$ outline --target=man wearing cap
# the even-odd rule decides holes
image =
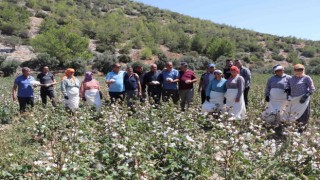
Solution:
[[[179,96],[177,83],[179,82],[179,71],[173,68],[173,66],[172,62],[167,62],[166,65],[166,67],[162,72],[159,79],[162,84],[162,101],[165,102],[166,102],[171,98],[176,105],[179,100]]]
[[[212,64],[212,63],[208,65],[206,69],[206,72],[202,74],[200,80],[199,85],[198,92],[201,93],[201,103],[203,104],[205,102],[206,98],[206,90],[209,83],[212,79],[214,79],[215,64]]]
[[[43,105],[45,107],[47,103],[47,95],[51,100],[52,104],[55,108],[56,104],[54,97],[54,86],[56,83],[56,81],[53,74],[50,71],[49,73],[49,68],[48,66],[44,66],[42,70],[42,73],[38,74],[37,78],[40,82],[41,83],[40,94]]]
[[[181,111],[185,111],[185,105],[189,106],[193,99],[194,93],[193,82],[194,84],[197,80],[197,78],[193,70],[188,69],[188,65],[186,62],[182,62],[181,65],[179,73],[179,91],[180,101]]]
[[[30,69],[27,67],[23,67],[22,70],[22,75],[19,76],[15,79],[14,84],[12,90],[12,95],[13,101],[16,101],[18,99],[20,111],[20,113],[22,113],[26,112],[26,108],[28,104],[29,106],[33,107],[34,105],[34,94],[31,82],[36,80],[30,74]],[[17,87],[18,89],[18,94],[17,91]]]
[[[159,81],[159,76],[160,78],[161,71],[157,70],[157,66],[156,64],[152,64],[150,67],[150,71],[145,74],[144,76],[143,83],[147,85],[148,88],[147,89],[148,95],[151,100],[151,97],[153,101],[157,104],[161,103],[160,102],[161,96],[161,85]]]
[[[246,107],[247,109],[248,105],[248,94],[250,89],[251,81],[251,73],[249,69],[243,66],[241,60],[239,60],[239,59],[235,61],[235,66],[237,66],[239,68],[240,72],[240,76],[242,76],[244,78],[245,82],[244,95],[244,99]]]
[[[111,103],[113,103],[117,100],[119,100],[122,102],[124,99],[125,88],[124,83],[124,77],[126,73],[127,72],[123,71],[120,70],[121,66],[119,63],[115,63],[113,66],[113,70],[106,75],[106,81],[105,81],[109,88],[109,94],[111,101]]]
[[[229,79],[229,78],[231,75],[230,69],[233,65],[233,61],[231,59],[227,59],[226,61],[226,65],[224,69],[223,70],[224,77],[225,79]]]
[[[288,92],[289,82],[290,78],[292,77],[284,73],[284,69],[281,65],[277,65],[272,68],[275,75],[274,75],[268,79],[267,84],[265,90],[265,101],[269,103],[268,104],[266,109],[262,114],[262,119],[263,119],[268,122],[271,123],[275,122],[276,118],[277,117],[281,119],[284,113],[283,108],[284,110],[287,105],[287,96],[286,92]]]

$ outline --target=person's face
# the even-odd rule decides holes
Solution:
[[[166,63],[166,69],[170,71],[171,71],[173,67],[172,63],[168,63],[167,65]]]
[[[126,70],[128,74],[132,74],[133,72],[133,68],[131,67],[129,68],[126,69]]]
[[[30,71],[28,70],[26,70],[22,72],[25,77],[28,77],[30,75]]]
[[[274,72],[276,73],[275,74],[278,76],[282,76],[284,74],[284,70],[278,70]]]
[[[187,66],[181,65],[180,70],[182,71],[186,71],[187,70]]]
[[[152,72],[156,72],[157,70],[157,66],[156,65],[152,65],[150,68],[150,69]]]
[[[74,72],[70,72],[70,75],[69,73],[68,77],[72,77],[74,74]]]
[[[221,79],[222,77],[222,73],[216,73],[214,74],[216,79]]]
[[[303,74],[304,70],[305,69],[294,69],[294,74],[297,76],[301,76]]]
[[[143,72],[143,67],[137,67],[136,70],[138,72]]]
[[[236,61],[235,63],[235,67],[236,65],[239,69],[242,65],[243,64],[239,61]]]
[[[49,68],[48,67],[44,67],[43,69],[43,73],[48,73],[49,72]]]
[[[115,72],[119,72],[121,67],[118,63],[117,65],[114,66],[113,71]]]
[[[227,61],[227,66],[229,67],[233,66],[233,61]]]
[[[208,68],[210,73],[213,73],[215,69],[215,67],[210,67]]]
[[[232,70],[230,72],[233,77],[237,76],[238,73],[236,72],[238,71]]]

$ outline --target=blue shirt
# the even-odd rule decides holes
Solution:
[[[30,76],[27,79],[25,76],[21,75],[17,77],[14,82],[14,85],[18,86],[18,92],[17,96],[20,97],[34,97],[33,90],[33,89],[30,83],[31,81],[35,81],[34,77]]]
[[[177,83],[170,83],[165,79],[170,78],[174,79],[172,80],[179,79],[179,71],[175,69],[170,70],[172,71],[164,70],[162,72],[162,77],[163,89],[172,90],[177,90],[178,88]]]
[[[106,76],[106,80],[108,80],[108,81],[114,78],[115,82],[110,84],[109,87],[109,92],[123,92],[125,91],[124,82],[124,77],[126,73],[125,71],[120,71],[117,73],[116,73],[113,71],[109,72]]]
[[[212,91],[225,93],[227,89],[226,88],[226,84],[227,80],[223,78],[221,80],[213,79],[210,81],[208,86],[206,90],[206,96],[210,96],[210,92]]]

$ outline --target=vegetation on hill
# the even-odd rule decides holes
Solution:
[[[97,40],[97,51],[101,53],[115,54],[119,52],[123,56],[117,56],[121,62],[131,62],[130,49],[140,49],[140,59],[148,59],[161,53],[159,46],[164,44],[172,52],[190,55],[194,57],[205,56],[215,61],[222,60],[221,56],[233,58],[241,58],[254,67],[258,67],[273,61],[286,61],[290,63],[302,63],[307,64],[313,58],[320,57],[320,42],[299,39],[295,37],[281,37],[223,25],[216,24],[210,21],[191,17],[145,5],[141,3],[124,0],[30,0],[8,0],[0,2],[0,8],[4,10],[0,12],[0,30],[3,35],[14,35],[24,39],[24,43],[30,43],[27,33],[28,29],[28,17],[33,16],[44,18],[40,28],[40,35],[31,41],[31,45],[35,48],[36,52],[46,53],[60,61],[60,67],[66,66],[65,61],[70,61],[76,58],[86,59],[91,58],[85,47],[89,45],[89,38]],[[70,37],[81,37],[78,42],[70,41],[66,43],[63,38],[55,33],[67,30]],[[310,67],[310,71],[316,72],[314,67]]]

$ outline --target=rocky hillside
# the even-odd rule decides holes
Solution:
[[[316,72],[314,65],[320,64],[320,42],[305,40],[294,37],[280,37],[214,23],[210,21],[194,18],[169,11],[126,0],[9,0],[1,0],[0,5],[0,28],[1,32],[0,47],[1,56],[6,56],[8,60],[26,61],[36,58],[38,53],[45,53],[60,61],[57,66],[62,67],[73,59],[90,59],[98,54],[112,54],[121,62],[126,63],[139,60],[149,64],[157,61],[161,57],[179,60],[183,58],[192,59],[195,68],[201,67],[198,62],[204,63],[210,59],[218,63],[224,61],[225,58],[242,58],[250,67],[259,68],[272,65],[276,63],[280,63],[286,66],[295,63],[311,64],[314,72]],[[75,42],[82,37],[81,41]]]

